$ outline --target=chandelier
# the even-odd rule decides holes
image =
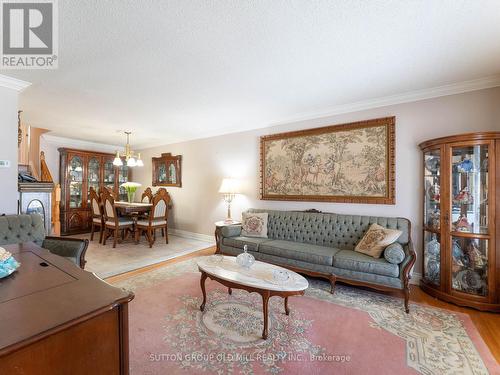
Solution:
[[[121,158],[124,158],[127,166],[130,167],[142,167],[144,166],[140,153],[136,153],[130,149],[129,138],[131,132],[125,132],[127,138],[127,142],[125,146],[125,150],[124,153],[116,152],[116,156],[113,162],[113,165],[118,166],[123,166],[123,162]]]

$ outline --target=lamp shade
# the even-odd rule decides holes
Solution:
[[[226,194],[235,194],[239,193],[239,184],[238,180],[230,178],[224,178],[219,189],[219,193]]]
[[[114,158],[113,165],[116,166],[122,166],[123,164],[123,163],[120,157],[118,156]]]

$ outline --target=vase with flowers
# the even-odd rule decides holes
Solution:
[[[134,197],[135,193],[137,190],[137,188],[142,186],[141,184],[133,182],[126,182],[122,184],[121,183],[120,187],[124,188],[127,193],[127,198],[129,203],[131,203],[134,201]]]

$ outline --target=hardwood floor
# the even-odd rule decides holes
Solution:
[[[500,363],[500,314],[481,312],[473,309],[461,307],[433,298],[424,292],[417,285],[411,285],[411,301],[422,304],[445,309],[462,313],[469,315],[483,339],[498,362]],[[211,247],[190,254],[132,271],[122,274],[110,277],[104,280],[110,283],[116,282],[147,272],[175,263],[199,256],[208,255],[215,253],[215,247]]]

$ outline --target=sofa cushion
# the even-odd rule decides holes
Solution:
[[[243,249],[244,245],[248,245],[248,251],[259,251],[259,245],[264,242],[269,241],[267,238],[257,238],[251,237],[239,236],[237,237],[227,237],[223,238],[222,242],[224,245],[234,247],[239,249]]]
[[[390,263],[399,265],[400,264],[404,261],[406,255],[402,245],[396,242],[386,247],[384,251],[384,258]]]
[[[385,248],[396,241],[402,233],[402,231],[393,229],[388,229],[381,226],[375,223],[373,223],[365,234],[361,240],[356,246],[354,250],[361,253],[371,256],[375,258],[380,258]]]
[[[342,250],[335,254],[333,264],[335,267],[353,271],[374,274],[391,277],[399,277],[399,266],[388,262],[383,258],[374,258],[370,256],[350,250]]]
[[[255,237],[268,238],[268,213],[255,213],[244,212],[242,215],[242,230],[241,235],[249,237]]]
[[[333,262],[333,258],[336,253],[340,251],[339,249],[297,242],[278,240],[271,240],[264,243],[259,246],[259,252],[263,253],[306,262],[313,264],[332,266]]]

